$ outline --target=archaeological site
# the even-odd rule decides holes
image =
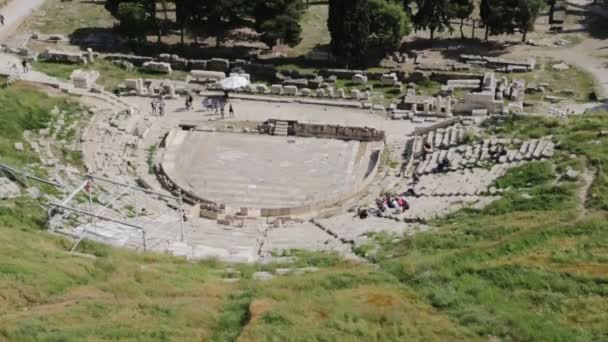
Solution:
[[[3,245],[0,255],[0,341],[95,341],[99,340],[178,341],[608,341],[608,175],[608,7],[608,1],[600,0],[208,0],[0,0],[0,227]]]

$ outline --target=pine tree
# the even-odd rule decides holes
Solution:
[[[447,29],[451,31],[452,29],[450,22],[450,12],[448,0],[418,0],[418,10],[414,17],[414,24],[416,29],[429,29],[431,42],[433,41],[435,32],[442,32]]]
[[[517,4],[517,9],[516,14],[513,18],[516,24],[519,29],[523,34],[522,38],[522,42],[526,42],[527,34],[530,31],[534,30],[534,25],[537,19],[544,4],[542,0],[519,0]]]
[[[364,64],[364,56],[367,51],[367,44],[370,33],[370,17],[368,0],[329,0],[329,7],[328,27],[331,35],[331,46],[333,54],[338,58],[344,62],[346,66],[356,65],[360,66]]]
[[[450,4],[450,16],[455,18],[460,19],[460,28],[461,38],[464,39],[465,37],[463,29],[465,19],[469,18],[472,13],[474,9],[474,5],[473,0],[451,0]]]

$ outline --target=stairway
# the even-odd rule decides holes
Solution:
[[[287,136],[288,134],[288,122],[284,121],[276,121],[275,127],[273,133],[273,135],[278,136]]]

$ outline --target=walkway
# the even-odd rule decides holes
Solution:
[[[3,42],[13,34],[19,26],[31,13],[42,5],[45,0],[11,0],[4,8],[0,9],[0,13],[5,16],[5,25],[0,26],[0,41]]]

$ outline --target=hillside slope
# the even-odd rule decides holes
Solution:
[[[364,264],[343,260],[332,254],[296,252],[280,263],[261,265],[226,265],[212,261],[192,263],[165,255],[136,253],[87,242],[81,244],[76,255],[68,252],[72,242],[43,230],[46,217],[43,202],[25,196],[0,203],[0,339],[15,341],[137,340],[288,341],[300,340],[423,341],[487,340],[490,335],[504,340],[579,341],[608,339],[608,223],[608,179],[603,170],[608,153],[608,117],[597,114],[561,122],[536,118],[512,118],[491,124],[496,133],[508,136],[538,137],[550,134],[561,144],[553,162],[535,162],[513,170],[498,181],[501,187],[510,188],[503,198],[484,210],[465,210],[435,222],[433,230],[410,237],[376,236],[375,243],[356,251],[371,262]],[[80,109],[67,98],[53,98],[22,84],[0,91],[0,161],[45,174],[32,153],[15,151],[13,143],[21,141],[22,131],[47,127],[54,118],[51,113],[54,106],[73,114]],[[290,273],[266,281],[254,280],[254,271],[275,272],[289,267]],[[564,176],[567,166],[580,172],[576,180]],[[57,190],[40,187],[51,195]]]

